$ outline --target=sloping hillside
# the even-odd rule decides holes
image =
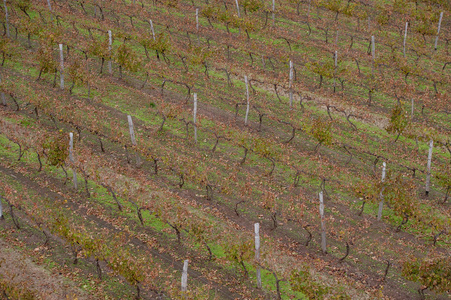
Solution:
[[[0,41],[1,65],[0,148],[0,245],[0,270],[0,295],[6,299],[242,299],[445,299],[451,297],[451,137],[451,54],[451,6],[447,0],[388,0],[222,1],[8,0],[0,7],[4,31]],[[187,287],[181,274],[187,264]],[[30,258],[17,266],[18,257]]]

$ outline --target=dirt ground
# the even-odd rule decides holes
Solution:
[[[0,238],[0,280],[5,283],[18,287],[23,287],[24,290],[27,290],[40,299],[52,300],[69,299],[92,299],[91,297],[72,283],[62,276],[58,274],[53,274],[36,264],[24,254],[10,246],[4,239]],[[1,297],[5,297],[3,291]]]

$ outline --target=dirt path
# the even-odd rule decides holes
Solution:
[[[68,279],[58,274],[54,274],[36,264],[25,254],[9,246],[6,240],[0,237],[0,280],[11,286],[18,287],[23,291],[27,290],[32,293],[40,299],[52,300],[69,299],[94,299],[85,292],[75,286],[73,282],[68,281]]]

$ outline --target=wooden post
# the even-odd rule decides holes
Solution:
[[[135,135],[134,131],[134,127],[131,115],[127,115],[128,122],[130,135],[132,144],[133,146],[137,146],[136,138]],[[140,165],[141,163],[141,159],[139,155],[139,153],[137,153],[136,156],[136,161],[137,165]]]
[[[374,36],[371,36],[371,40],[372,52],[372,75],[374,75],[374,71],[375,57],[375,40]]]
[[[6,0],[4,0],[5,16],[6,30],[6,34],[9,39],[10,35],[9,26],[9,22],[8,18],[9,16],[7,7],[6,2]]]
[[[131,115],[127,115],[128,122],[130,135],[131,137],[131,141],[133,146],[135,146],[137,145],[135,136],[133,123]]]
[[[52,13],[52,8],[50,0],[47,0],[47,2],[49,9],[50,13]],[[51,21],[53,21],[53,15],[51,15]]]
[[[69,145],[69,158],[72,164],[73,163],[75,162],[73,152],[73,134],[71,131],[69,134],[70,138]],[[73,173],[73,182],[75,190],[78,190],[78,182],[76,172],[74,168],[72,169]]]
[[[199,10],[200,9],[196,8],[196,29],[197,33],[199,30],[199,17],[198,19],[199,14]]]
[[[187,293],[187,288],[188,270],[188,260],[184,260],[183,270],[181,280],[181,291],[185,293],[186,291]]]
[[[245,78],[246,92],[247,104],[245,118],[245,125],[247,125],[249,110],[249,96],[248,79],[246,75],[243,77]]]
[[[108,30],[109,41],[109,45],[108,47],[109,53],[111,57],[112,48],[112,34],[111,30]],[[109,59],[108,64],[109,74],[112,74],[112,62],[110,57],[110,61]]]
[[[275,24],[275,0],[272,0],[272,25],[274,28]]]
[[[0,220],[4,218],[3,215],[2,203],[1,198],[1,194],[0,197]]]
[[[260,259],[260,239],[259,230],[260,228],[259,223],[254,223],[255,243],[255,258],[258,263]],[[256,269],[257,284],[258,288],[262,288],[261,273],[260,267],[258,265]]]
[[[64,89],[64,65],[63,48],[63,44],[59,44],[60,60],[60,88],[63,89]]]
[[[150,26],[152,34],[153,39],[155,42],[155,35],[153,23],[151,19],[149,19]]]
[[[426,194],[427,196],[429,193],[430,182],[431,170],[432,151],[433,149],[433,141],[431,138],[429,145],[429,149],[427,165],[426,183],[426,188],[425,186]]]
[[[194,93],[194,101],[193,114],[194,132],[194,138],[196,144],[197,142],[197,109],[197,93]]]
[[[73,149],[73,134],[71,131],[69,134],[70,138],[69,145],[69,158],[71,162],[74,162]]]
[[[403,54],[405,58],[406,56],[406,42],[407,36],[408,22],[406,22],[405,29],[404,39],[403,44]]]
[[[441,12],[440,15],[438,26],[437,34],[436,36],[434,49],[437,50],[438,43],[439,31],[440,33],[441,24],[443,16],[443,12]]]
[[[336,91],[336,79],[337,63],[337,51],[335,51],[334,56],[334,78],[333,82],[334,94]]]
[[[327,253],[326,240],[326,230],[325,226],[324,209],[323,195],[323,191],[320,191],[319,195],[320,205],[321,226],[321,243],[322,251],[325,255]]]
[[[235,0],[236,4],[237,12],[238,17],[240,18],[240,12],[238,0]]]
[[[292,107],[293,101],[293,92],[292,88],[293,80],[293,63],[290,59],[289,66],[290,66],[289,75],[289,93],[290,103],[290,107]]]
[[[383,193],[384,189],[383,187],[380,193],[380,200],[379,204],[377,220],[381,220],[382,216],[382,213],[384,201]],[[382,175],[381,182],[383,182],[385,181],[386,171],[386,164],[387,163],[383,162]]]

